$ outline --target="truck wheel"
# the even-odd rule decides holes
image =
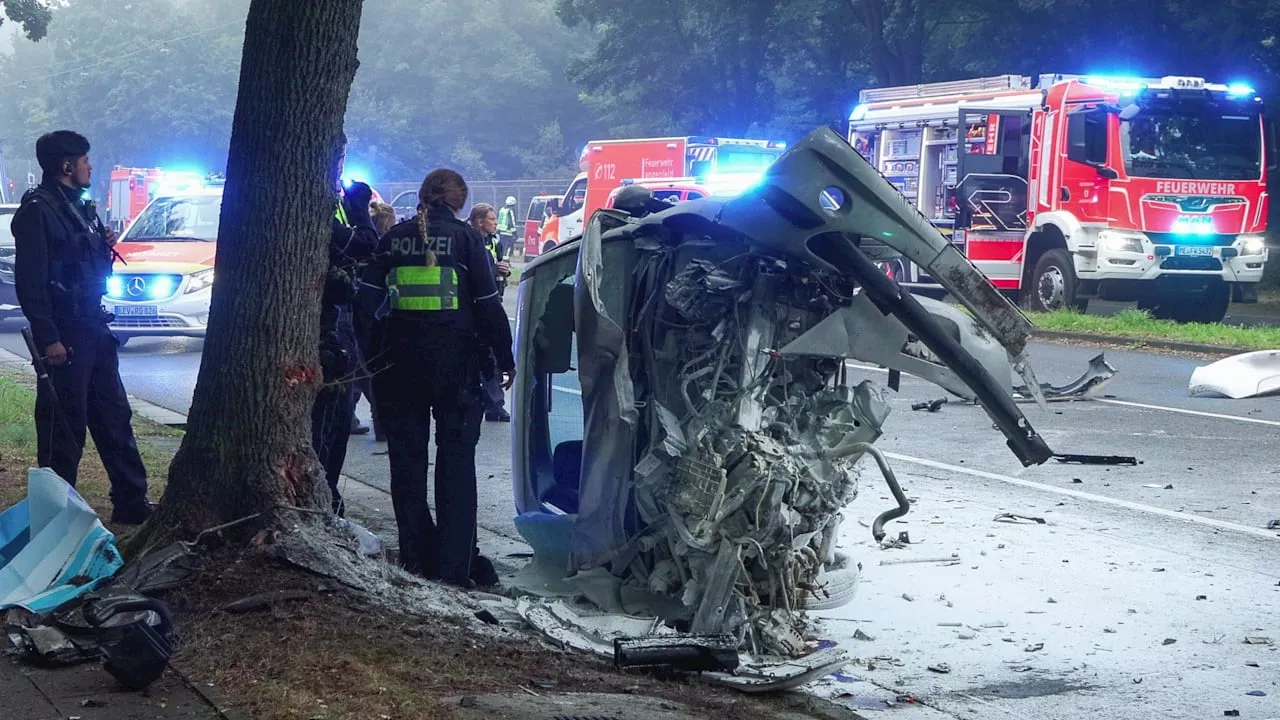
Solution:
[[[1087,309],[1088,298],[1077,298],[1078,283],[1071,258],[1067,251],[1062,249],[1053,249],[1044,253],[1035,265],[1027,293],[1028,304],[1031,309],[1037,311],[1048,311],[1066,309],[1076,309],[1082,312]]]
[[[552,240],[546,242],[539,254],[544,255],[552,251],[557,245],[556,241]]]

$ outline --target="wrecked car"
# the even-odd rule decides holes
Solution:
[[[1054,454],[1018,408],[1014,388],[1043,404],[1045,397],[1025,355],[1030,323],[985,277],[841,137],[823,128],[782,154],[756,188],[734,199],[700,199],[661,209],[640,195],[593,215],[581,240],[557,248],[528,266],[521,277],[517,312],[513,476],[517,529],[534,549],[534,559],[513,584],[520,591],[549,599],[585,597],[599,610],[625,619],[606,632],[561,601],[525,602],[526,618],[553,637],[573,626],[595,640],[574,646],[606,652],[611,640],[639,632],[728,638],[751,657],[800,658],[816,652],[804,612],[849,602],[857,579],[857,562],[835,550],[843,510],[858,494],[861,460],[870,456],[899,501],[872,528],[883,536],[883,521],[906,513],[908,506],[885,459],[874,447],[890,412],[886,390],[871,381],[849,385],[846,360],[857,359],[923,378],[979,401],[1023,465],[1041,464]],[[965,310],[908,293],[876,265],[900,253],[941,282]]]

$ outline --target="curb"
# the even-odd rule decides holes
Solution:
[[[1143,347],[1174,352],[1229,356],[1252,351],[1252,348],[1245,348],[1132,337],[1063,331],[1033,329],[1031,335],[1032,339],[1070,341],[1079,341]]]
[[[130,394],[127,398],[134,413],[157,424],[179,429],[185,429],[187,420],[185,415],[149,402]],[[34,375],[34,370],[28,358],[0,347],[0,363],[9,363],[21,365],[28,374]]]

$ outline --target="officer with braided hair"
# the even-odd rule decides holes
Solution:
[[[427,175],[420,189],[417,217],[396,225],[381,238],[375,259],[388,291],[389,314],[384,321],[376,355],[382,359],[374,378],[374,390],[387,435],[393,503],[398,527],[401,564],[409,571],[467,589],[497,582],[492,565],[475,551],[477,500],[475,456],[484,407],[480,394],[481,354],[492,348],[504,388],[511,387],[515,372],[510,325],[500,299],[484,240],[475,229],[458,218],[468,196],[468,185],[457,172],[440,168]],[[435,523],[428,505],[428,442],[431,419],[435,419]]]

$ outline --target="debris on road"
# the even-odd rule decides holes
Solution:
[[[901,597],[905,600],[909,602],[914,602],[915,598],[911,595],[907,593],[903,593]]]
[[[1234,709],[1224,710],[1224,716],[1229,717],[1239,717],[1240,715],[1239,710]]]
[[[1027,521],[1042,525],[1047,523],[1046,519],[1039,517],[1028,516],[1009,513],[1002,513],[995,516],[994,521],[1000,522],[1017,523],[1020,521]]]
[[[1075,454],[1057,454],[1053,456],[1059,463],[1070,464],[1095,465],[1136,466],[1143,463],[1135,457],[1129,456]]]
[[[1171,490],[1175,487],[1171,484],[1162,485],[1158,484],[1144,484],[1143,487],[1150,489],[1156,489]]]
[[[1260,690],[1253,690],[1246,693],[1246,695],[1250,696],[1259,697],[1264,697],[1268,694],[1264,691]]]
[[[1268,521],[1267,526],[1267,530],[1280,529],[1280,519],[1275,519]]]
[[[1263,636],[1245,636],[1244,643],[1252,645],[1271,645],[1273,640],[1269,637]]]
[[[1162,641],[1162,645],[1168,646],[1174,644],[1178,641],[1173,638],[1166,638]]]
[[[1205,395],[1215,395],[1235,399],[1251,398],[1280,392],[1280,350],[1265,350],[1234,355],[1194,370],[1190,379],[1188,391],[1190,396]]]
[[[943,397],[935,400],[919,402],[911,405],[911,410],[914,411],[926,410],[931,413],[939,411],[942,406],[948,402],[948,397]]]
[[[934,563],[955,564],[960,562],[960,558],[959,554],[953,554],[947,557],[911,558],[884,560],[879,561],[879,565],[883,566],[909,564],[929,564]]]
[[[1028,645],[1025,649],[1026,652],[1038,652],[1044,648],[1044,642],[1041,642]]]
[[[855,629],[853,636],[854,640],[865,641],[874,641],[875,638],[866,633],[860,629]]]
[[[952,671],[948,664],[944,663],[939,663],[937,664],[928,666],[927,669],[932,672],[940,674],[948,674]]]
[[[1064,386],[1053,386],[1047,383],[1039,383],[1040,393],[1046,401],[1055,402],[1092,399],[1098,395],[1105,385],[1111,381],[1116,374],[1116,370],[1107,362],[1103,353],[1091,359],[1085,372],[1078,378]],[[1034,396],[1026,386],[1018,386],[1012,389],[1018,402],[1029,402],[1034,400]]]

